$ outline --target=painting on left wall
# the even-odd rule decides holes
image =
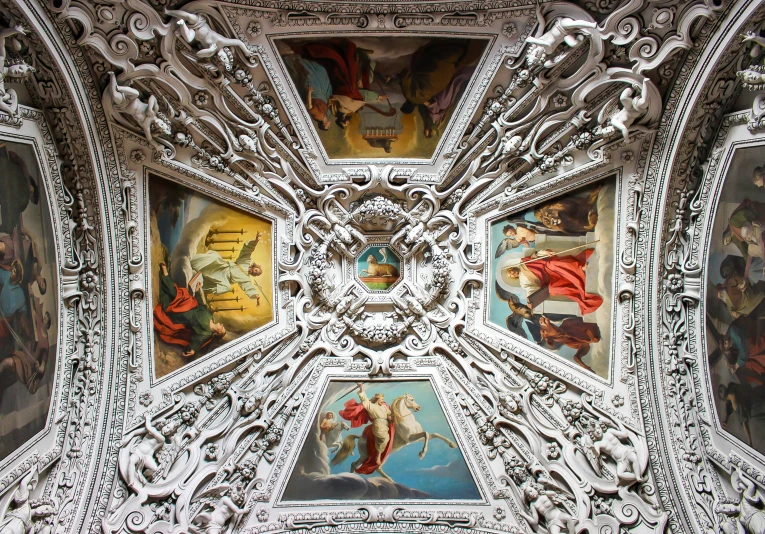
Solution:
[[[58,326],[55,243],[47,198],[35,153],[31,145],[0,141],[0,189],[4,192],[0,199],[0,462],[44,428],[50,409],[56,364]]]
[[[164,376],[209,353],[214,349],[270,322],[273,316],[272,223],[264,219],[226,206],[186,187],[151,175],[149,185],[155,373],[157,377]]]

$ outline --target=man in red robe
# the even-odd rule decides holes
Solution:
[[[593,370],[583,362],[582,358],[589,353],[591,345],[601,340],[599,327],[596,323],[586,322],[579,317],[566,318],[558,325],[554,324],[551,320],[544,316],[539,318],[541,339],[550,347],[554,349],[563,344],[576,350],[573,361],[589,371]]]
[[[370,89],[371,70],[362,68],[360,73],[356,45],[348,39],[342,38],[334,38],[329,40],[315,42],[305,45],[302,50],[302,54],[325,67],[327,71],[332,86],[333,94],[346,96],[355,100],[365,100],[358,89]]]
[[[554,256],[554,252],[548,248],[537,252],[526,258],[518,265],[507,268],[507,276],[518,280],[529,296],[540,289],[545,288],[549,291],[549,296],[564,296],[576,302],[579,306],[582,315],[596,311],[603,301],[600,296],[585,292],[586,276],[585,272],[587,261],[595,250],[587,249],[575,256]]]
[[[345,403],[345,409],[338,412],[342,418],[351,422],[351,427],[356,428],[371,422],[363,431],[362,435],[367,441],[367,457],[364,463],[358,466],[354,471],[360,474],[370,474],[374,472],[381,466],[392,451],[394,439],[394,425],[392,421],[392,414],[390,406],[384,402],[384,394],[376,393],[372,398],[368,400],[362,383],[358,383],[360,403],[352,399]]]
[[[160,302],[154,309],[154,329],[160,339],[166,343],[179,346],[183,348],[182,356],[187,357],[193,356],[209,345],[213,339],[223,337],[226,331],[223,325],[214,321],[212,312],[205,306],[200,306],[195,297],[185,288],[177,286],[168,275],[166,263],[161,263],[160,290]]]

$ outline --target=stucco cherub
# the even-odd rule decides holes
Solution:
[[[37,486],[39,478],[36,465],[21,480],[13,496],[12,504],[0,521],[0,534],[31,534],[35,526],[35,521],[56,514],[56,508],[49,502],[40,500],[36,501],[31,500],[31,493]]]
[[[617,131],[621,133],[625,140],[629,140],[629,131],[632,125],[651,110],[651,99],[658,95],[656,88],[648,78],[644,77],[641,86],[634,85],[623,90],[619,97],[611,100],[600,112],[598,117],[599,129],[598,133],[604,137],[608,137]]]
[[[249,507],[244,507],[246,496],[242,487],[239,483],[232,485],[224,484],[210,489],[204,492],[200,496],[208,509],[196,515],[189,530],[197,534],[221,534],[228,529],[228,524],[233,518],[236,523],[243,514],[249,513]]]
[[[606,426],[595,420],[591,420],[582,439],[586,455],[596,473],[601,476],[602,468],[601,455],[610,456],[616,464],[616,473],[618,484],[625,485],[643,481],[641,468],[637,452],[631,444],[627,445],[622,440],[629,441],[630,437],[626,430]]]
[[[16,50],[21,49],[21,43],[13,36],[20,35],[26,35],[25,29],[20,24],[12,27],[0,30],[0,111],[4,112],[13,117],[16,117],[18,106],[18,98],[14,89],[5,89],[5,83],[9,81],[22,81],[30,74],[35,72],[35,68],[22,62],[12,65],[6,65],[7,57],[7,45],[9,41]]]
[[[142,487],[149,483],[148,477],[154,480],[166,475],[175,458],[175,452],[178,447],[177,438],[168,443],[166,438],[174,436],[178,427],[162,420],[152,424],[151,418],[147,416],[144,426],[130,433],[122,440],[119,458],[119,465],[120,471],[128,487],[138,493]]]
[[[540,483],[530,482],[523,488],[523,497],[530,510],[530,514],[520,513],[535,531],[541,520],[544,520],[545,525],[550,534],[560,534],[564,532],[571,534],[575,534],[578,520],[559,506],[560,496],[554,491],[544,488]]]
[[[584,34],[598,27],[595,22],[574,19],[567,17],[562,17],[555,20],[550,28],[540,36],[536,37],[531,36],[526,38],[526,42],[533,45],[526,54],[526,62],[529,68],[544,62],[544,67],[551,68],[556,62],[547,60],[562,43],[572,48],[584,39]],[[543,22],[539,16],[541,25],[543,26]]]
[[[739,503],[726,503],[718,504],[715,511],[731,518],[720,526],[725,534],[765,534],[765,505],[754,483],[743,475],[739,470],[735,469],[731,476],[731,484],[734,490],[742,494]]]
[[[114,72],[109,72],[110,82],[105,92],[105,96],[111,104],[114,111],[126,117],[130,117],[136,121],[143,131],[146,138],[149,142],[154,142],[153,130],[169,136],[172,132],[170,123],[160,116],[157,98],[152,93],[146,102],[141,101],[139,91],[131,87],[118,84]]]
[[[241,40],[228,38],[213,30],[205,15],[198,13],[191,13],[186,11],[165,9],[164,13],[173,19],[175,26],[175,34],[189,44],[198,43],[201,49],[196,52],[197,58],[211,58],[224,48],[231,47],[239,48],[249,61],[252,53]]]
[[[427,229],[427,222],[433,212],[433,207],[429,201],[423,200],[409,212],[405,219],[407,223],[391,238],[390,244],[408,256],[412,254],[429,240],[430,235]]]
[[[341,252],[351,259],[360,249],[366,245],[366,238],[351,224],[344,224],[342,220],[336,215],[331,208],[326,210],[325,216],[330,226],[330,233],[326,236],[327,242],[331,243]]]

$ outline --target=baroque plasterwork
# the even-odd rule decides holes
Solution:
[[[725,501],[727,484],[709,464],[762,484],[762,459],[735,448],[728,455],[718,452],[699,418],[710,399],[693,360],[704,359],[694,332],[701,289],[696,270],[704,258],[693,243],[703,232],[687,227],[686,209],[696,222],[707,219],[689,181],[707,155],[683,155],[676,171],[661,177],[659,153],[677,154],[670,127],[694,67],[713,58],[723,66],[704,86],[715,112],[701,129],[707,146],[734,95],[739,42],[721,59],[705,49],[727,21],[719,5],[682,1],[667,7],[642,2],[518,4],[499,2],[479,8],[468,3],[244,5],[192,2],[181,9],[205,14],[219,48],[232,49],[230,71],[220,58],[202,59],[176,35],[158,5],[131,0],[124,3],[57,2],[42,6],[25,5],[33,20],[11,8],[14,17],[30,26],[40,69],[27,84],[38,108],[46,107],[58,156],[74,174],[62,182],[60,196],[62,249],[61,270],[65,345],[52,437],[41,437],[0,467],[6,497],[33,468],[43,476],[34,497],[54,500],[58,511],[50,531],[216,532],[199,512],[220,510],[229,514],[223,528],[244,532],[300,531],[553,531],[554,521],[592,530],[713,529],[726,519],[714,506]],[[461,32],[495,39],[438,153],[427,164],[322,161],[269,38],[305,32]],[[486,222],[596,179],[618,176],[618,232],[612,367],[604,381],[488,325],[483,312],[488,283]],[[323,381],[329,374],[354,379],[424,376],[432,380],[486,500],[480,505],[458,507],[444,502],[355,505],[340,502],[319,511],[279,503],[279,487],[290,473],[297,451],[295,440],[312,420]],[[145,179],[153,172],[274,221],[277,313],[273,322],[158,382],[152,373]],[[386,294],[367,294],[353,276],[354,254],[382,237],[402,255],[402,282]],[[600,475],[586,461],[582,439],[590,425],[613,429],[622,450],[602,448]],[[581,23],[574,46],[551,34],[556,54],[539,56],[524,39],[544,36],[564,16]],[[554,511],[536,522],[520,490],[533,482],[555,495]],[[21,106],[18,115],[0,114],[1,131],[20,132],[36,123],[45,131],[41,112]],[[165,468],[164,475],[142,483],[131,447],[138,445]],[[133,113],[124,113],[107,82],[111,71],[118,85],[136,88]],[[684,275],[684,290],[651,286],[652,269]],[[648,257],[660,250],[657,227],[666,228],[668,246],[678,250],[650,267]],[[149,444],[149,427],[161,422],[175,425],[163,444]],[[653,302],[652,321],[686,341],[649,332],[646,302]],[[244,494],[236,511],[221,505],[235,487]],[[82,287],[83,269],[99,273],[97,286]],[[677,435],[658,428],[657,417],[676,423]],[[630,100],[602,113],[615,98],[626,94]],[[665,221],[658,225],[656,206],[667,206]],[[561,103],[554,115],[542,113],[553,100]],[[741,21],[741,4],[726,16]],[[217,106],[204,105],[201,92]]]

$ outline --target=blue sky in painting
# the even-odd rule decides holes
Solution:
[[[422,442],[413,443],[393,453],[384,464],[385,472],[400,484],[429,493],[433,498],[446,499],[479,499],[480,497],[472,477],[459,449],[452,449],[441,439],[430,440],[428,451],[424,459],[420,459],[418,454],[422,448]],[[411,393],[422,409],[415,416],[425,431],[438,433],[451,440],[456,441],[429,381],[418,381],[367,383],[365,389],[369,397],[378,392],[383,393],[387,402],[391,405],[395,398],[406,393]],[[337,420],[341,419],[338,413],[349,399],[353,398],[358,401],[357,391],[342,399],[333,401],[322,411],[333,411]],[[358,458],[357,452],[340,464],[331,468],[331,474],[347,473],[351,463]],[[364,427],[360,427],[343,433],[343,437],[351,433],[360,434]]]

